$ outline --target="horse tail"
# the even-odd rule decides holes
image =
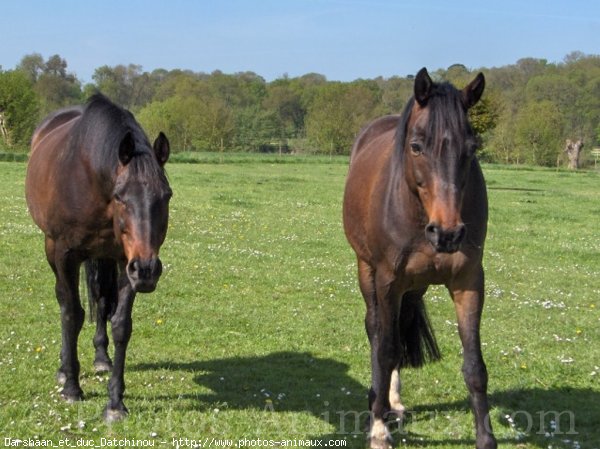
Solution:
[[[441,356],[434,333],[429,320],[423,298],[423,292],[406,292],[402,298],[399,319],[400,335],[398,348],[399,352],[398,357],[400,368],[408,366],[415,367],[420,367],[427,362],[431,362],[439,360]]]
[[[89,312],[89,316],[91,323],[96,320],[99,305],[104,308],[106,308],[104,312],[107,318],[111,318],[116,308],[118,295],[117,288],[117,267],[115,261],[108,259],[88,259],[85,263],[86,280],[88,296]]]

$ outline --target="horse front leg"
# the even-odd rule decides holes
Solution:
[[[135,293],[124,270],[121,270],[122,274],[119,280],[119,291],[117,308],[111,319],[112,336],[115,349],[114,353],[112,374],[108,386],[109,401],[104,413],[104,417],[107,422],[111,422],[119,420],[125,417],[129,413],[123,402],[123,398],[125,389],[124,374],[126,353],[128,344],[132,333],[132,311],[135,295]]]
[[[55,291],[60,309],[62,342],[60,358],[62,362],[57,374],[57,381],[64,386],[60,395],[68,402],[83,400],[83,392],[79,384],[80,364],[78,358],[78,337],[83,325],[85,313],[80,303],[78,286],[79,282],[79,272],[80,262],[76,254],[70,251],[54,241],[47,238],[45,248],[48,261],[56,277]]]
[[[487,385],[488,379],[487,370],[482,356],[480,338],[480,323],[484,300],[484,280],[483,269],[479,268],[477,274],[448,287],[453,299],[457,316],[459,332],[463,348],[464,357],[462,371],[467,388],[469,392],[475,421],[476,439],[476,449],[497,449],[497,443],[492,430],[489,414],[489,406],[487,394]]]
[[[398,319],[400,295],[395,294],[391,286],[391,280],[378,274],[376,278],[376,306],[371,312],[373,325],[371,343],[372,381],[371,400],[370,399],[371,423],[369,437],[371,449],[390,449],[392,441],[391,435],[386,425],[386,420],[392,411],[390,401],[390,392],[394,390],[397,385],[393,385],[393,372],[398,368],[398,348],[399,342]]]

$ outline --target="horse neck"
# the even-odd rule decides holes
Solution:
[[[420,230],[420,225],[425,226],[427,219],[426,213],[420,200],[417,194],[409,183],[407,173],[407,168],[403,160],[402,154],[396,151],[390,158],[390,162],[387,166],[389,171],[384,202],[389,211],[395,211],[389,215],[390,225],[396,228],[401,227],[406,230],[411,229],[416,225]]]

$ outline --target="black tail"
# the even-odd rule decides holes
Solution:
[[[399,352],[398,357],[400,368],[408,366],[416,367],[420,367],[425,363],[429,361],[433,362],[439,360],[441,356],[427,313],[423,299],[422,292],[408,292],[402,297],[399,319],[400,335],[398,349]]]
[[[117,266],[115,261],[108,259],[90,259],[85,262],[85,267],[88,296],[90,321],[95,322],[97,314],[98,307],[106,307],[106,317],[110,320],[116,308],[118,292],[117,287]]]

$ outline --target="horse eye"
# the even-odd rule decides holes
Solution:
[[[124,204],[124,202],[121,196],[117,194],[113,194],[115,195],[113,197],[116,202],[120,204]]]
[[[410,144],[411,152],[416,156],[422,154],[422,148],[420,144],[416,142],[411,142]]]
[[[473,141],[467,142],[467,152],[469,156],[470,157],[474,156],[477,151],[480,147],[480,143],[479,139],[474,139]]]

